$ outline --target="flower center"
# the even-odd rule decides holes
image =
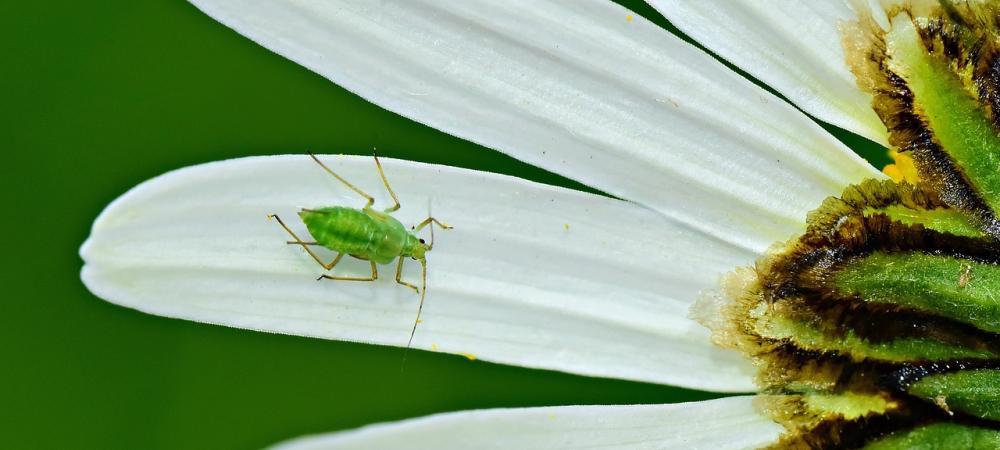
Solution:
[[[800,237],[775,246],[751,269],[740,269],[725,279],[723,296],[707,296],[699,307],[714,306],[714,312],[700,311],[718,343],[744,352],[759,365],[760,408],[788,428],[778,448],[912,448],[1000,448],[1000,147],[1000,6],[944,2],[937,6],[896,8],[881,18],[867,17],[846,32],[851,64],[861,86],[873,94],[873,106],[887,127],[896,164],[885,169],[893,180],[871,180],[847,188],[839,198],[829,198],[807,217],[807,231]]]

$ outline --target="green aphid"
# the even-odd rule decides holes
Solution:
[[[397,259],[395,281],[399,284],[408,287],[420,294],[417,315],[406,347],[411,346],[426,294],[426,253],[432,250],[434,241],[433,225],[430,229],[431,239],[429,244],[414,234],[429,225],[435,224],[444,229],[452,228],[430,216],[409,230],[390,214],[401,207],[398,199],[389,184],[377,156],[373,155],[376,167],[387,191],[394,202],[393,206],[380,211],[373,209],[374,198],[350,183],[327,167],[314,154],[308,153],[313,160],[329,174],[366,199],[366,204],[360,209],[341,206],[331,206],[300,210],[299,215],[314,241],[302,241],[277,215],[271,214],[267,218],[274,218],[295,239],[286,243],[301,246],[325,271],[330,271],[347,255],[370,262],[371,273],[370,277],[351,277],[322,274],[316,280],[365,281],[375,281],[378,277],[377,264],[388,264]],[[407,257],[422,263],[421,288],[401,280],[403,264]],[[326,264],[309,246],[321,246],[338,253],[333,260]]]

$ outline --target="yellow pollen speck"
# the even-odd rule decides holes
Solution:
[[[567,223],[565,224],[564,225],[564,230],[567,231],[570,229],[570,225]]]
[[[627,22],[631,22],[633,20],[633,16],[632,15],[628,15],[627,17],[626,15],[626,20]]]
[[[910,156],[901,153],[894,150],[890,150],[889,155],[896,163],[887,165],[883,169],[883,173],[898,183],[905,181],[911,184],[916,184],[919,180],[919,174],[913,160]]]
[[[477,359],[477,357],[475,354],[467,353],[456,353],[466,358],[471,361],[473,361]]]
[[[437,343],[432,343],[431,345],[431,349],[432,351],[436,351],[440,348],[439,347]]]

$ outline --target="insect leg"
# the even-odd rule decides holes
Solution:
[[[330,270],[340,261],[344,254],[339,254],[335,259],[328,263],[324,263],[308,246],[317,244],[314,242],[306,242],[301,240],[277,215],[272,214],[268,216],[269,219],[273,218],[296,240],[292,241],[286,241],[287,244],[297,245],[301,245],[304,250],[321,266],[326,270]]]
[[[375,262],[369,260],[371,267],[371,275],[369,278],[359,277],[352,277],[332,276],[324,274],[317,278],[317,281],[323,279],[335,280],[344,281],[374,281],[378,278],[378,274]],[[343,252],[337,256],[337,261],[343,256]]]
[[[453,227],[443,223],[432,217],[429,217],[414,227],[414,231],[419,231],[426,226],[430,224],[435,224],[444,229],[452,229]],[[431,250],[433,248],[434,238],[434,228],[432,225],[430,229],[431,238],[430,242],[428,246],[428,250]]]
[[[308,152],[309,156],[318,164],[328,173],[344,184],[349,188],[357,193],[366,199],[367,201],[366,207],[370,207],[374,202],[374,198],[361,190],[350,183],[345,179],[338,175],[330,169],[315,156],[312,152]]]
[[[429,217],[414,227],[417,232],[426,226],[431,223],[437,224],[440,227],[444,229],[452,229],[453,227],[441,222],[436,219],[432,217]]]
[[[390,186],[385,175],[382,167],[378,158],[377,153],[373,149],[373,154],[377,169],[385,187],[394,202],[393,206],[385,209],[384,212],[388,213],[396,211],[400,208],[400,204],[398,199],[396,195]]]
[[[397,264],[395,281],[399,284],[409,287],[413,289],[418,293],[421,291],[414,285],[401,280],[401,274],[403,263],[406,257],[400,256]]]

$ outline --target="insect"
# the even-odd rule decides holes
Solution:
[[[393,206],[380,211],[373,208],[374,198],[335,173],[309,151],[310,157],[324,170],[352,190],[366,199],[366,204],[360,209],[341,206],[332,206],[313,209],[302,208],[298,214],[314,241],[303,241],[275,214],[268,215],[268,219],[274,218],[294,240],[285,242],[290,245],[299,245],[321,266],[328,272],[334,269],[345,255],[370,262],[371,273],[369,277],[336,276],[327,274],[320,275],[316,280],[363,281],[373,282],[378,279],[378,264],[388,264],[397,259],[395,280],[398,284],[408,287],[420,294],[417,314],[406,348],[411,346],[426,294],[426,253],[432,250],[434,243],[433,224],[447,230],[452,228],[429,215],[425,220],[407,230],[405,226],[390,214],[400,209],[399,200],[389,184],[377,155],[373,155],[378,172],[388,193],[394,202]],[[403,264],[407,258],[419,261],[422,267],[420,288],[401,279]],[[325,262],[312,250],[312,246],[321,246],[338,253],[331,262]],[[430,243],[416,236],[417,232],[430,225]]]
[[[958,288],[963,289],[968,285],[972,278],[972,265],[963,265],[958,282]]]

